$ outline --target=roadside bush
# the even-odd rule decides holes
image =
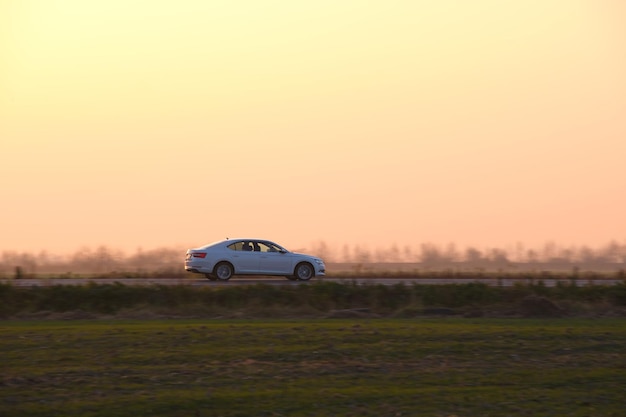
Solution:
[[[231,315],[234,311],[260,317],[279,317],[282,310],[287,315],[298,311],[323,315],[335,310],[357,309],[381,316],[412,315],[421,310],[452,309],[460,314],[464,311],[493,310],[503,306],[521,305],[521,300],[537,297],[574,306],[580,311],[596,311],[599,307],[606,308],[626,306],[626,285],[577,287],[568,283],[548,288],[541,283],[526,285],[517,285],[511,288],[493,287],[479,283],[440,285],[359,285],[354,283],[317,282],[291,286],[259,285],[198,288],[184,285],[174,286],[126,286],[122,284],[38,287],[25,289],[6,284],[0,286],[0,318],[24,316],[46,311],[58,313],[77,311],[111,315],[134,309],[168,311],[175,317],[177,311]]]
[[[500,301],[502,293],[506,292],[506,290],[480,283],[470,283],[466,284],[435,285],[421,286],[416,285],[414,289],[421,297],[425,305],[430,306],[443,306],[452,308],[456,307],[482,305],[489,304]]]
[[[614,290],[610,293],[611,302],[619,306],[626,306],[626,281],[624,282],[619,284],[615,286]]]

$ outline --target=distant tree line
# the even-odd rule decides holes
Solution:
[[[436,245],[431,243],[423,243],[417,249],[409,246],[400,248],[394,244],[391,248],[370,250],[366,247],[358,245],[351,247],[345,244],[339,253],[330,251],[328,247],[324,242],[316,243],[311,250],[326,259],[337,262],[360,262],[364,263],[375,262],[399,262],[420,263],[425,265],[454,264],[460,263],[494,265],[504,266],[515,263],[541,263],[556,264],[560,263],[579,264],[626,264],[626,242],[622,243],[614,241],[595,249],[588,246],[579,246],[561,247],[554,243],[547,243],[542,249],[526,248],[520,243],[509,249],[495,248],[480,249],[473,247],[458,249],[454,243],[443,246]]]
[[[85,247],[71,255],[63,256],[50,253],[46,251],[42,251],[36,254],[11,251],[5,251],[0,254],[0,277],[15,274],[18,267],[26,274],[50,274],[71,276],[73,274],[109,274],[113,272],[131,272],[137,275],[159,273],[180,275],[181,270],[184,274],[183,266],[185,250],[174,248],[161,248],[149,250],[137,250],[133,255],[127,255],[122,251],[113,249],[106,246],[100,246],[95,249]]]
[[[626,269],[626,244],[613,241],[601,247],[591,248],[587,246],[571,247],[561,247],[553,243],[548,243],[542,249],[526,248],[520,244],[508,249],[495,248],[481,249],[470,247],[460,249],[454,244],[440,246],[426,242],[417,247],[399,247],[395,245],[385,249],[378,248],[371,250],[361,245],[344,245],[338,250],[321,241],[308,248],[296,250],[321,256],[328,264],[412,264],[419,269],[498,270],[568,270],[577,269],[595,271],[617,271]],[[100,246],[94,249],[85,247],[70,255],[62,256],[43,251],[36,253],[5,251],[0,254],[0,277],[7,278],[19,275],[49,274],[53,275],[131,273],[137,276],[159,274],[171,276],[186,275],[183,267],[185,248],[160,248],[148,250],[138,250],[130,255],[106,246]]]

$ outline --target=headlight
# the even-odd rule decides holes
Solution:
[[[316,259],[315,262],[319,265],[324,265],[324,262],[320,259]]]

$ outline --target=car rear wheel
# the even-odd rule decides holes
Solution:
[[[232,277],[233,273],[233,266],[226,262],[220,262],[215,266],[214,270],[214,274],[219,280],[226,281],[230,279]]]
[[[294,274],[297,279],[300,280],[306,281],[310,279],[314,276],[314,270],[311,264],[304,262],[299,264],[298,264],[295,269],[295,273]]]

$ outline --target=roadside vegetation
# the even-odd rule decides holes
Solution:
[[[528,284],[518,284],[512,287],[500,287],[477,283],[438,285],[401,284],[391,285],[361,285],[347,280],[343,283],[317,281],[293,285],[278,286],[263,284],[246,285],[168,286],[163,285],[127,286],[119,283],[111,284],[63,285],[43,286],[25,289],[11,284],[0,284],[0,319],[33,318],[157,318],[161,317],[184,318],[317,318],[321,317],[404,318],[428,316],[499,317],[590,317],[626,316],[626,281],[611,285],[596,285],[578,286],[575,281],[558,282],[555,287],[546,287],[541,280]]]
[[[93,417],[180,416],[364,416],[485,417],[624,416],[623,397],[626,380],[626,329],[623,319],[496,319],[422,318],[415,319],[147,320],[29,321],[0,321],[0,415],[7,417],[89,416]],[[343,308],[368,300],[388,300],[379,307],[384,310],[393,308],[399,289],[390,289],[384,298],[378,295],[384,288],[367,288],[358,294],[346,287],[306,286],[312,298]],[[431,297],[444,303],[456,291],[464,291],[466,301],[495,297],[489,288],[467,287],[426,290],[421,299]],[[97,292],[115,294],[120,301],[135,298],[134,289],[118,287],[65,288],[68,305],[79,300],[72,297]],[[252,300],[251,291],[274,291],[269,288],[215,290],[230,309]],[[150,296],[164,305],[189,295],[184,288],[173,288],[168,299],[162,289],[154,289]],[[23,291],[31,296],[30,303],[60,297],[61,288]],[[560,289],[561,295],[573,289]],[[2,292],[14,291],[4,286]]]

